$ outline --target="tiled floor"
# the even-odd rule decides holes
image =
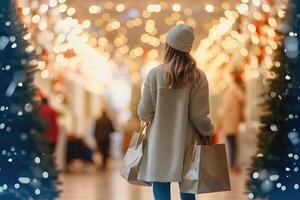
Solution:
[[[110,162],[110,167],[108,171],[104,172],[97,172],[91,167],[82,173],[75,173],[62,175],[61,179],[64,183],[62,188],[63,192],[60,200],[152,200],[151,188],[134,186],[130,185],[120,177],[119,172],[120,164],[119,160]],[[244,189],[244,175],[231,175],[232,191],[228,192],[222,192],[213,194],[201,195],[197,195],[197,200],[245,200],[247,199],[245,195],[243,195]],[[178,193],[178,189],[177,184],[173,184],[172,190],[173,200],[179,200]]]

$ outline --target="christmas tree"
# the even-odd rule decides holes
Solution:
[[[0,78],[1,82],[0,87],[0,200],[28,200],[32,199],[46,200],[55,199],[59,194],[56,187],[57,177],[52,156],[47,149],[47,143],[42,134],[43,123],[39,119],[37,103],[34,99],[36,89],[33,84],[33,78],[35,70],[36,55],[33,48],[28,42],[29,35],[18,17],[15,6],[14,0],[0,0]]]
[[[253,158],[252,166],[249,172],[250,177],[246,184],[249,199],[287,200],[295,200],[300,198],[300,174],[299,170],[300,166],[300,95],[300,57],[299,53],[300,25],[300,5],[298,0],[291,0],[288,5],[287,14],[280,28],[282,38],[282,42],[276,52],[274,59],[274,65],[271,70],[272,78],[268,79],[268,90],[264,97],[265,101],[262,106],[265,113],[261,116],[261,125],[260,132],[258,136],[258,152]]]

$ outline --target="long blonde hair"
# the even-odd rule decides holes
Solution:
[[[166,72],[165,77],[166,83],[169,88],[174,89],[180,88],[186,86],[192,87],[198,85],[201,76],[200,72],[197,68],[195,59],[189,54],[191,53],[179,51],[173,48],[166,44],[165,48],[164,61],[164,68]]]

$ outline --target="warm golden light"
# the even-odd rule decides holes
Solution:
[[[147,54],[147,59],[152,60],[154,60],[158,58],[159,56],[159,51],[155,49],[150,50]]]
[[[177,3],[178,4],[173,4],[172,6],[172,10],[175,12],[180,12],[181,10],[181,5]]]
[[[108,40],[104,37],[100,37],[98,40],[98,45],[104,47],[108,45]]]
[[[82,23],[83,27],[87,29],[88,28],[91,26],[91,21],[89,20],[84,20]]]
[[[101,6],[93,5],[89,7],[89,13],[93,14],[97,14],[101,12]]]
[[[142,14],[144,18],[149,18],[151,15],[151,13],[146,10],[145,11],[144,10]]]
[[[123,12],[126,8],[124,4],[117,4],[116,9],[117,12]]]
[[[133,25],[136,26],[141,26],[143,21],[142,20],[141,18],[137,18],[133,20]]]
[[[29,7],[25,7],[23,8],[22,9],[22,14],[25,16],[30,14],[30,8]]]
[[[23,40],[29,40],[31,38],[32,34],[29,32],[26,34],[25,34],[23,38],[25,39]]]
[[[280,18],[284,18],[286,13],[285,12],[284,10],[278,10],[278,12],[277,13]]]
[[[236,8],[239,13],[245,15],[248,13],[249,8],[247,4],[240,4],[239,6],[238,4]]]
[[[269,25],[273,27],[277,27],[277,22],[275,18],[269,18],[268,21]]]
[[[207,4],[206,6],[205,4],[205,8],[206,12],[211,13],[214,11],[214,6],[211,4]]]
[[[256,32],[256,26],[252,24],[249,24],[248,26],[248,30],[253,33]]]
[[[40,16],[38,15],[34,15],[32,18],[32,22],[36,24],[40,22]]]
[[[196,33],[201,40],[199,46],[192,52],[200,66],[207,66],[208,77],[216,77],[221,68],[227,70],[238,63],[248,70],[255,69],[254,76],[260,73],[259,68],[266,69],[272,65],[272,57],[279,44],[276,30],[286,14],[283,6],[277,6],[278,10],[273,10],[269,2],[260,0],[243,0],[236,2],[219,2],[215,4],[208,1],[197,5],[200,7],[196,9],[185,2],[175,1],[154,1],[147,3],[142,7],[132,5],[127,2],[108,0],[102,2],[94,1],[84,6],[88,10],[82,11],[78,4],[63,0],[34,1],[26,0],[21,2],[21,14],[24,19],[25,24],[29,26],[31,33],[24,36],[25,40],[36,40],[36,38],[45,38],[45,44],[50,42],[49,49],[49,65],[40,67],[44,78],[52,76],[52,70],[62,71],[64,67],[73,66],[72,57],[76,57],[77,61],[82,63],[82,60],[101,60],[97,58],[101,54],[101,59],[105,59],[112,63],[119,62],[118,60],[137,58],[142,62],[146,60],[158,60],[160,56],[159,49],[166,40],[166,30],[176,24],[185,23],[195,28]],[[202,39],[198,29],[199,25],[207,31],[207,37]],[[202,23],[199,14],[204,15],[212,20]],[[79,72],[88,73],[86,68],[80,68]],[[77,74],[75,80],[80,79],[83,75]],[[165,17],[160,17],[163,11]],[[69,69],[76,74],[75,70]],[[109,65],[102,60],[105,65]],[[216,14],[207,14],[216,12]]]
[[[44,79],[48,78],[50,74],[48,70],[46,69],[41,72],[41,77]]]
[[[269,5],[268,4],[264,4],[263,3],[262,8],[263,11],[268,13],[268,11],[269,13],[271,9]]]
[[[259,44],[259,38],[255,35],[251,37],[251,39],[252,43],[256,45]]]
[[[72,16],[76,13],[76,9],[72,7],[71,7],[67,9],[67,15]]]
[[[260,0],[252,0],[253,5],[258,6],[260,6]]]
[[[263,19],[262,18],[262,17],[261,13],[257,12],[254,12],[253,15],[254,19],[259,20]]]
[[[45,21],[41,21],[39,24],[39,28],[42,32],[43,31],[47,29],[47,22]]]
[[[67,5],[66,4],[62,4],[59,6],[59,10],[61,13],[66,12],[67,9]]]
[[[147,11],[151,13],[152,12],[159,13],[162,9],[161,5],[159,4],[149,4],[147,7]]]
[[[50,8],[51,7],[55,7],[57,4],[58,3],[57,0],[50,0],[49,3]]]
[[[40,8],[39,9],[40,12],[44,14],[48,11],[49,7],[47,4],[41,4]]]

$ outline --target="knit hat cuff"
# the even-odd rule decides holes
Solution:
[[[167,37],[166,39],[166,43],[171,47],[177,50],[184,52],[190,52],[192,48],[193,43],[184,43],[178,40],[174,40],[170,38],[172,37]]]

